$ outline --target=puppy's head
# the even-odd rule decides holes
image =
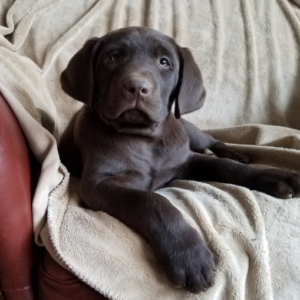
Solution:
[[[175,115],[178,119],[182,114],[194,111],[203,105],[205,97],[205,91],[200,71],[188,49],[179,47],[172,39],[155,30],[141,27],[130,27],[110,32],[101,38],[93,38],[87,41],[79,52],[75,54],[60,77],[63,90],[72,97],[87,104],[91,109],[95,110],[99,117],[107,124],[122,132],[143,132],[156,127],[163,122],[169,114],[173,103],[175,100]]]

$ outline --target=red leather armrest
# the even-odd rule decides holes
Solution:
[[[33,300],[32,283],[33,251],[33,235],[32,226],[31,203],[30,165],[28,149],[24,138],[18,123],[13,113],[0,93],[0,287],[6,300]]]

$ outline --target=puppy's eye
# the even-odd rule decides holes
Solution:
[[[160,65],[163,66],[167,67],[171,65],[170,64],[169,60],[165,58],[161,58],[159,62]]]
[[[121,57],[119,53],[115,53],[109,56],[109,60],[112,62],[118,62],[119,61]]]

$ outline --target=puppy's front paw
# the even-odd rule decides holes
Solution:
[[[197,231],[193,228],[187,225],[186,228],[164,244],[159,250],[158,255],[159,260],[165,269],[168,277],[175,286],[179,288],[186,288],[189,292],[198,293],[202,291],[206,291],[209,287],[213,286],[216,268],[212,252],[208,248]]]
[[[237,150],[228,146],[221,142],[217,142],[217,143],[213,145],[210,149],[215,155],[221,158],[228,158],[238,162],[247,164],[250,162],[250,158],[247,156],[241,153]]]
[[[276,168],[269,168],[267,169],[257,169],[251,173],[249,184],[251,189],[257,190],[276,197],[286,199],[296,196],[300,195],[300,174],[296,173],[297,172],[288,171]]]

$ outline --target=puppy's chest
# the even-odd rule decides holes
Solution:
[[[151,147],[152,162],[153,162],[152,168],[157,172],[162,172],[167,169],[176,167],[184,163],[187,159],[189,151],[189,142],[187,138],[182,136],[177,136],[173,134],[169,134],[163,139],[159,141]]]
[[[175,177],[179,169],[186,161],[190,153],[189,146],[189,140],[187,136],[179,134],[171,133],[155,141],[150,142],[146,140],[138,143],[133,140],[128,144],[126,161],[129,162],[129,169],[137,175],[139,184],[140,184],[142,180],[145,189],[154,190],[163,186]]]
[[[93,165],[97,167],[97,173],[100,178],[108,178],[118,184],[128,187],[146,190],[154,190],[163,186],[175,177],[179,169],[186,161],[191,153],[189,147],[189,138],[184,128],[179,123],[173,125],[171,130],[157,138],[130,135],[114,133],[115,132],[94,126],[90,126],[91,130],[82,134],[86,143],[78,143],[85,146],[82,150],[83,161],[90,161],[89,157],[92,157]]]

